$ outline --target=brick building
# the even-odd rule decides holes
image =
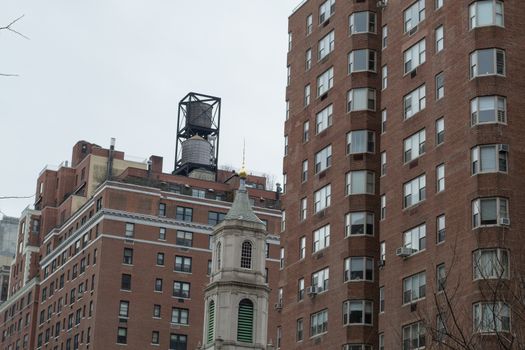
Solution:
[[[113,148],[106,149],[85,141],[79,141],[73,148],[72,162],[64,164],[56,170],[46,168],[38,175],[34,208],[25,209],[20,220],[16,258],[12,266],[9,299],[0,308],[1,350],[33,349],[68,350],[81,349],[195,349],[202,338],[204,288],[208,283],[211,264],[210,238],[213,226],[221,222],[231,205],[235,191],[239,186],[239,178],[235,173],[220,170],[215,174],[197,169],[185,176],[163,173],[163,158],[151,156],[148,162],[128,161],[124,153]],[[278,278],[279,250],[278,228],[280,220],[279,193],[266,190],[266,178],[250,175],[247,179],[248,192],[256,213],[266,225],[268,231],[266,260],[269,284],[275,284]]]
[[[523,282],[524,172],[523,151],[525,142],[519,131],[525,128],[518,111],[525,107],[523,84],[524,69],[518,52],[525,52],[524,27],[525,1],[473,0],[310,0],[302,2],[289,18],[288,80],[286,98],[283,216],[281,257],[285,258],[276,293],[282,302],[277,311],[277,344],[283,349],[320,348],[349,350],[447,348],[519,349],[525,340]]]

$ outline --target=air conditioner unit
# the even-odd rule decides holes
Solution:
[[[414,68],[410,73],[411,78],[413,78],[417,76],[417,68]]]
[[[498,152],[508,152],[509,150],[509,145],[507,144],[499,144],[497,148]]]
[[[505,226],[509,226],[510,224],[510,219],[508,218],[500,218],[499,222],[501,226],[502,225]]]
[[[408,35],[411,36],[415,34],[418,30],[418,26],[417,25],[415,26],[409,30]]]
[[[378,0],[376,6],[379,8],[385,8],[387,5],[388,0]]]
[[[417,303],[413,302],[415,303],[411,303],[410,306],[410,310],[411,312],[415,312],[417,309]]]
[[[274,307],[277,311],[278,311],[282,310],[283,306],[282,302],[279,302],[275,304]]]
[[[380,267],[380,268],[385,266],[386,261],[382,259],[381,258],[378,262],[378,267]]]
[[[308,286],[306,289],[306,293],[311,297],[313,297],[318,293],[317,290],[317,286]]]
[[[411,255],[412,255],[415,250],[411,248],[405,247],[400,247],[396,249],[396,255],[400,257],[407,257]]]

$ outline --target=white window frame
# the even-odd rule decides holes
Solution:
[[[445,94],[445,81],[444,72],[441,72],[435,76],[435,95],[436,101],[441,99],[444,98]]]
[[[375,153],[375,132],[371,130],[354,130],[347,133],[347,140],[346,149],[346,153],[349,154]]]
[[[335,11],[335,0],[326,0],[326,1],[322,3],[319,7],[319,23],[321,24],[328,20],[334,13]]]
[[[472,220],[473,228],[485,227],[490,226],[501,226],[504,219],[509,220],[509,203],[508,199],[500,197],[484,197],[482,198],[478,198],[472,201]],[[484,220],[487,221],[492,221],[483,223],[482,212],[482,208],[483,202],[487,202],[489,201],[496,201],[496,218],[495,223],[491,222],[495,220]]]
[[[410,32],[412,29],[416,28],[421,22],[425,20],[425,0],[416,0],[413,4],[403,11],[404,25],[404,33]]]
[[[372,282],[374,281],[374,259],[370,257],[349,257],[344,260],[344,271],[343,282],[361,282],[365,281]],[[361,264],[361,269],[357,269],[353,264]],[[360,275],[363,277],[357,277],[356,275]],[[355,272],[356,276],[353,274]]]
[[[426,176],[427,175],[423,174],[403,184],[404,191],[403,204],[403,208],[409,208],[425,200],[426,198]]]
[[[443,163],[436,167],[436,193],[439,193],[445,190],[445,164]]]
[[[388,69],[387,65],[384,65],[382,68],[382,90],[385,90],[388,86]]]
[[[426,62],[426,39],[424,38],[413,45],[403,52],[404,62],[404,74],[408,74],[416,69],[421,65]]]
[[[348,72],[349,74],[361,72],[376,72],[377,62],[377,55],[374,50],[366,49],[360,49],[351,51],[348,55]],[[361,58],[361,55],[364,51],[364,57],[366,69],[356,69],[356,58]],[[359,66],[363,66],[360,63]],[[360,56],[355,56],[358,55]],[[361,63],[363,62],[358,62]]]
[[[316,288],[316,291],[318,294],[327,291],[329,288],[329,268],[327,267],[325,268],[317,271],[313,273],[312,274],[312,286]]]
[[[382,151],[384,152],[381,152],[381,174],[380,172],[381,177],[386,175],[387,173],[387,155],[386,151]]]
[[[470,30],[481,27],[491,26],[495,26],[504,27],[504,4],[502,1],[494,0],[485,0],[483,1],[476,1],[472,3],[469,7],[469,28]],[[491,21],[486,24],[479,24],[479,7],[480,3],[488,3],[492,3]],[[498,11],[498,4],[501,9],[500,14]],[[502,20],[498,20],[499,17]]]
[[[370,212],[350,212],[345,215],[345,237],[374,236],[374,224],[375,226],[374,217],[374,213]],[[354,227],[356,227],[357,232],[363,232],[361,233],[352,233]]]
[[[487,48],[473,51],[470,55],[470,79],[481,77],[490,76],[506,76],[506,51],[498,48]],[[479,71],[478,54],[483,51],[492,51],[493,60],[492,65],[492,71],[488,72],[480,73]],[[498,72],[498,56],[502,58],[502,73]]]
[[[308,106],[310,104],[311,98],[311,84],[307,84],[304,89],[304,106]]]
[[[312,33],[313,29],[313,16],[314,15],[310,14],[306,17],[306,36],[310,35]]]
[[[471,149],[471,167],[472,175],[475,175],[487,173],[495,173],[499,172],[503,173],[507,173],[508,169],[508,145],[500,144],[488,144],[484,145],[479,145]],[[489,150],[491,154],[492,159],[490,160],[494,163],[494,168],[484,168],[483,158],[482,155],[484,150]],[[502,166],[504,161],[504,168]]]
[[[422,321],[420,321],[404,326],[402,329],[402,350],[418,350],[425,349],[426,343],[426,328]],[[417,347],[413,347],[414,343],[417,343]]]
[[[444,214],[440,215],[436,218],[436,244],[439,244],[444,242],[446,238],[446,217]]]
[[[375,173],[371,171],[363,170],[357,170],[355,171],[351,171],[346,174],[346,195],[357,195],[368,194],[373,195],[375,192]],[[356,186],[363,189],[362,191],[356,189]],[[358,180],[363,183],[357,184]]]
[[[435,29],[435,49],[436,53],[437,53],[441,52],[444,48],[444,27],[442,24]]]
[[[388,110],[384,109],[381,112],[381,134],[383,134],[386,132],[387,128],[387,111]]]
[[[327,169],[331,166],[332,151],[332,147],[333,146],[329,145],[328,146],[324,148],[315,154],[315,174],[317,174]]]
[[[436,145],[439,145],[443,143],[445,139],[445,124],[444,117],[442,117],[438,119],[437,118],[435,126],[436,130]]]
[[[507,124],[507,113],[506,98],[502,96],[493,95],[491,96],[478,96],[471,100],[471,124],[472,126],[484,124],[491,124],[496,123]],[[489,121],[479,121],[479,115],[482,107],[482,103],[486,104],[487,102],[492,104],[491,109],[483,109],[489,111],[494,111],[494,119]]]
[[[384,49],[388,47],[388,26],[386,25],[385,24],[382,28],[382,49]]]
[[[317,57],[318,61],[322,60],[326,57],[334,50],[335,46],[335,30],[333,30],[327,34],[322,38],[318,41],[318,53]]]
[[[384,195],[381,195],[380,204],[381,202],[380,215],[380,219],[381,221],[386,219],[386,194],[382,194]]]
[[[376,90],[372,88],[364,87],[362,88],[356,88],[352,89],[347,92],[347,112],[366,111],[376,111]],[[356,105],[356,100],[361,97],[366,96],[366,102],[362,101],[357,101],[359,102],[359,106]]]
[[[328,309],[324,309],[324,310],[319,311],[310,315],[310,336],[312,337],[316,337],[326,333],[328,330]]]
[[[324,94],[328,91],[333,87],[334,71],[334,69],[332,66],[317,77],[317,97],[319,97]]]
[[[410,304],[426,298],[426,272],[422,271],[413,275],[403,278],[402,284],[403,286],[403,305]]]
[[[304,221],[307,217],[307,197],[305,197],[301,199],[300,204],[300,221]]]
[[[404,119],[406,120],[412,117],[419,112],[426,108],[426,90],[425,83],[417,88],[411,91],[409,94],[405,95],[403,99],[404,103],[403,108],[404,106]]]
[[[403,140],[403,157],[404,163],[408,163],[420,157],[425,154],[426,134],[426,130],[422,129]]]
[[[308,160],[304,160],[302,163],[302,169],[301,178],[301,182],[303,183],[308,180]]]
[[[290,86],[291,80],[291,65],[287,65],[287,85],[286,85],[287,87]]]
[[[472,255],[473,259],[473,279],[476,280],[499,279],[509,279],[510,273],[510,254],[507,249],[497,248],[482,248],[474,251]],[[483,257],[488,255],[488,258]]]
[[[311,69],[312,65],[312,49],[310,48],[306,50],[305,55],[305,70],[307,71]]]
[[[306,236],[301,236],[299,240],[299,259],[301,260],[305,258],[306,254]]]
[[[412,254],[422,251],[426,250],[426,226],[427,225],[423,224],[418,226],[404,232],[403,235],[403,247],[412,249]]]
[[[320,133],[332,125],[333,113],[333,104],[330,104],[324,108],[319,112],[316,115],[316,134]]]
[[[444,0],[435,0],[435,9],[437,10],[441,8],[441,6],[442,8],[444,4]]]
[[[329,247],[330,245],[330,224],[323,226],[313,231],[312,252],[315,253]]]
[[[373,324],[373,302],[369,300],[347,300],[343,302],[343,325],[346,326],[360,325],[361,326],[365,325],[370,326]],[[356,322],[354,323],[350,321],[352,311],[361,313],[361,322]],[[369,322],[366,320],[369,319]]]
[[[500,301],[495,302],[480,302],[473,304],[473,329],[475,333],[487,333],[506,332],[510,332],[511,328],[511,311],[509,306],[507,303]]]
[[[375,34],[377,30],[377,18],[376,13],[369,11],[360,11],[352,13],[349,17],[349,31],[350,35],[363,34],[364,34],[368,33]],[[365,31],[355,31],[355,16],[363,14],[366,13],[367,30]]]
[[[328,184],[314,192],[314,213],[317,213],[329,207],[331,203],[331,184]]]
[[[309,140],[309,126],[310,124],[308,120],[303,123],[303,142],[308,142]]]

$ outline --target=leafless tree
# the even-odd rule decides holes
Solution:
[[[26,15],[22,15],[11,22],[7,25],[2,27],[0,27],[0,32],[5,31],[7,31],[20,36],[28,40],[29,40],[29,38],[20,32],[14,29],[14,25]],[[9,77],[15,77],[19,75],[15,74],[14,74],[0,73],[0,76]]]

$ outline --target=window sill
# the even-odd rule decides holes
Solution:
[[[416,304],[421,301],[423,301],[427,298],[425,297],[417,299],[416,299],[406,303],[402,304],[402,307],[410,306],[414,304]]]

